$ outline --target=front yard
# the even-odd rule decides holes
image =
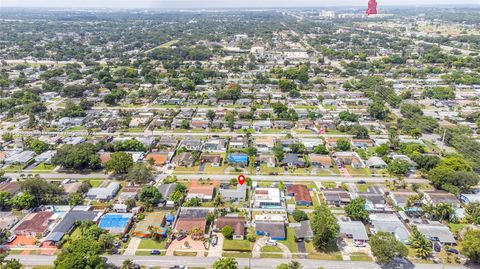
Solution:
[[[226,239],[223,243],[223,250],[226,251],[248,252],[251,252],[253,248],[253,243],[247,240],[230,240]]]

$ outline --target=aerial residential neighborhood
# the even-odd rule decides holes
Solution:
[[[293,269],[300,268],[475,268],[480,262],[480,6],[399,8],[380,4],[378,13],[365,13],[364,7],[294,7],[246,9],[123,9],[83,9],[2,7],[0,2],[0,253],[0,268],[125,268],[261,268]],[[370,0],[369,10],[377,5]]]

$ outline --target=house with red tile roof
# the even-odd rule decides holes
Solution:
[[[295,200],[297,205],[309,206],[312,205],[312,202],[309,190],[306,185],[300,184],[293,184],[295,185],[291,185],[287,186],[287,195],[293,197]]]

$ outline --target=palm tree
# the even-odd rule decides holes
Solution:
[[[213,205],[217,208],[223,206],[224,204],[224,202],[222,196],[219,194],[215,197]]]
[[[153,238],[155,236],[156,230],[154,226],[153,225],[149,225],[147,228],[150,234],[150,237]]]
[[[416,226],[413,226],[411,235],[409,239],[411,243],[411,247],[415,249],[416,249],[416,255],[424,259],[431,255],[432,251],[432,249],[431,242],[418,230]]]
[[[432,254],[432,246],[430,241],[424,237],[424,238],[418,241],[416,251],[417,256],[423,258],[421,259],[425,259],[428,257]]]
[[[454,215],[455,211],[451,204],[445,203],[439,203],[436,207],[436,212],[438,217],[440,217],[440,221],[447,220],[451,219]]]

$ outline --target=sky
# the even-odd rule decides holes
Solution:
[[[307,6],[311,7],[318,6],[355,6],[355,7],[367,5],[368,0],[0,0],[0,7],[57,7],[80,8],[138,8],[167,9],[190,8],[226,8],[249,7],[298,7]],[[450,5],[473,4],[480,5],[480,0],[377,0],[380,8],[384,6],[410,5],[414,6],[425,5]]]

